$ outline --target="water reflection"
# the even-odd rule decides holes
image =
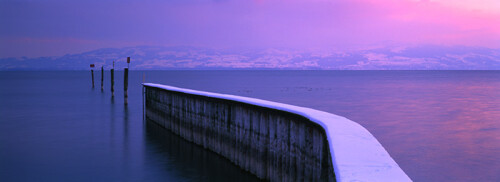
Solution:
[[[123,160],[121,160],[125,163],[129,162],[130,161],[126,159],[129,159],[129,144],[131,143],[129,140],[129,124],[129,110],[127,105],[124,105],[123,112]],[[128,166],[130,165],[126,165],[124,166]]]
[[[227,160],[218,155],[199,146],[189,142],[163,128],[149,120],[145,121],[146,135],[146,142],[151,145],[146,146],[148,151],[154,151],[154,153],[147,156],[153,158],[157,161],[166,160],[163,164],[165,171],[175,171],[171,168],[175,168],[176,174],[173,174],[170,179],[187,179],[190,181],[207,181],[220,182],[225,181],[232,182],[237,181],[241,182],[260,181],[259,179],[247,172],[243,171]],[[176,177],[177,176],[182,176],[182,178]]]
[[[500,71],[148,71],[148,82],[161,83],[187,88],[253,97],[318,109],[344,116],[364,126],[377,138],[406,173],[415,181],[500,181]],[[0,168],[0,180],[5,181],[198,181],[220,178],[205,176],[219,164],[207,166],[192,161],[205,161],[210,159],[190,159],[193,155],[190,148],[178,150],[171,138],[159,136],[146,127],[142,112],[141,93],[142,72],[130,71],[129,104],[124,108],[122,97],[112,98],[109,88],[102,92],[90,89],[88,72],[63,71],[59,72],[0,72],[0,85],[10,85],[0,88]],[[122,88],[121,76],[116,78],[116,88]],[[239,173],[237,166],[230,170],[222,168],[233,174]],[[123,89],[115,89],[117,96],[123,95]],[[106,85],[110,86],[110,79],[106,79]]]
[[[378,139],[405,172],[415,181],[500,181],[500,100],[500,71],[199,71],[195,72],[171,71],[167,72],[153,71],[148,73],[149,82],[165,84],[194,89],[253,97],[323,110],[346,117],[364,126]]]
[[[489,80],[474,74],[468,75],[470,77],[457,78],[449,74],[428,75],[422,74],[405,74],[406,79],[396,78],[375,81],[343,78],[352,81],[347,83],[336,82],[331,92],[323,92],[315,91],[324,86],[309,84],[307,92],[283,93],[284,102],[294,103],[320,109],[347,117],[363,125],[378,139],[410,177],[417,181],[498,181],[500,168],[500,106],[500,80]],[[292,94],[298,95],[303,94],[300,98],[296,99]]]
[[[116,139],[115,138],[115,130],[116,121],[115,121],[117,116],[116,115],[116,111],[115,106],[116,108],[115,101],[114,97],[111,97],[111,104],[109,105],[110,109],[110,117],[109,121],[110,129],[109,136],[110,134],[110,145],[113,150],[114,148]]]
[[[456,82],[452,84],[439,82],[432,83],[398,82],[397,88],[388,86],[383,91],[394,97],[368,98],[374,103],[381,100],[387,101],[382,104],[374,106],[369,120],[359,120],[373,132],[397,160],[401,166],[405,168],[409,174],[414,176],[414,180],[465,181],[493,181],[498,180],[496,176],[500,170],[500,161],[498,145],[500,137],[498,117],[500,119],[500,100],[497,94],[500,87],[494,83],[490,84]],[[437,170],[441,171],[440,175],[433,172]],[[435,174],[425,176],[415,174]]]

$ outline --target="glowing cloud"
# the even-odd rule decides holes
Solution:
[[[208,1],[195,0],[187,1],[119,1],[115,0],[105,1],[80,1],[72,2],[49,0],[44,2],[34,1],[0,1],[0,41],[0,57],[30,55],[58,55],[92,49],[91,48],[143,45],[184,45],[220,48],[267,48],[274,47],[297,48],[328,48],[357,49],[369,46],[412,45],[428,44],[478,46],[493,48],[500,48],[500,0],[463,0],[459,1],[445,0],[291,0],[245,1],[228,0]],[[85,40],[85,46],[71,46],[75,40]]]

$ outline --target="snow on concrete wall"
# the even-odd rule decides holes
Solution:
[[[345,118],[321,111],[251,98],[222,94],[198,91],[150,83],[145,83],[145,115],[146,119],[154,122],[179,135],[187,140],[198,144],[223,156],[243,169],[248,171],[263,179],[274,181],[411,181],[374,137],[360,125]]]

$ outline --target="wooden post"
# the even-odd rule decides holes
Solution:
[[[114,60],[113,62],[113,66],[111,70],[110,69],[111,75],[111,90],[113,98],[114,96]]]
[[[130,57],[127,57],[127,68],[124,69],[124,98],[125,102],[123,103],[128,104],[128,73],[129,69]]]
[[[92,68],[91,72],[92,78],[92,88],[96,87],[94,85],[94,71]]]
[[[124,94],[125,104],[128,104],[128,73],[129,69],[128,68],[124,68]]]
[[[94,64],[90,64],[91,70],[92,84],[92,88],[94,88],[95,87],[94,82],[94,70],[93,69],[95,65]]]
[[[104,77],[103,79],[104,75],[104,70],[102,65],[101,68],[101,91],[105,90],[103,89],[103,85]]]

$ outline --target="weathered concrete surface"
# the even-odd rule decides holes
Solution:
[[[249,173],[244,172],[225,158],[194,143],[188,141],[150,120],[145,120],[144,125],[143,125],[147,133],[146,137],[149,142],[148,147],[153,147],[155,151],[161,151],[161,153],[166,155],[175,159],[176,160],[171,162],[176,166],[189,166],[189,168],[180,170],[183,172],[198,172],[198,174],[193,174],[193,178],[189,177],[190,181],[232,182],[262,182],[257,177]],[[168,180],[164,182],[176,182]]]
[[[300,115],[280,110],[272,109],[236,101],[166,90],[145,85],[145,118],[151,120],[189,141],[193,142],[217,153],[260,178],[272,181],[335,181],[335,175],[325,130],[319,125]]]

